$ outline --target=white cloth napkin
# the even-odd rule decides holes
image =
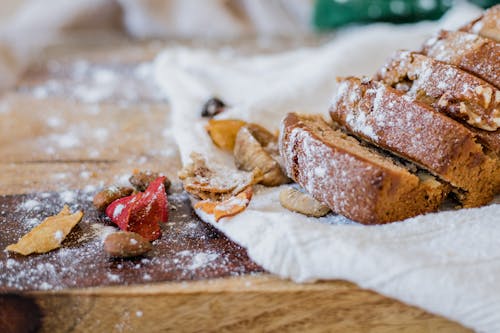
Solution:
[[[301,282],[323,279],[345,279],[367,288],[449,318],[479,331],[500,332],[500,205],[496,204],[477,209],[467,209],[430,214],[382,226],[365,226],[353,223],[342,217],[333,215],[317,219],[290,212],[280,206],[278,196],[280,189],[259,187],[248,208],[240,214],[215,223],[210,216],[197,212],[203,220],[214,225],[230,238],[246,248],[251,258],[270,272]],[[335,90],[335,77],[345,75],[372,74],[394,50],[404,48],[417,49],[426,38],[443,26],[453,27],[466,21],[478,13],[470,11],[470,7],[458,7],[440,22],[401,26],[379,25],[345,30],[328,44],[318,48],[297,50],[281,54],[250,57],[237,57],[224,52],[213,52],[182,49],[167,49],[155,61],[155,79],[172,104],[172,130],[179,146],[183,163],[189,162],[189,154],[193,151],[201,153],[209,159],[234,168],[231,154],[221,151],[212,144],[204,129],[205,120],[200,117],[201,106],[211,95],[219,96],[232,107],[219,116],[226,118],[237,118],[261,124],[271,130],[278,129],[281,118],[289,111],[325,113]]]

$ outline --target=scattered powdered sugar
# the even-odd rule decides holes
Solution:
[[[362,110],[355,115],[350,112],[346,117],[346,121],[353,130],[357,132],[361,133],[370,138],[377,140],[378,136],[375,131],[373,127],[368,123],[366,114]]]
[[[326,175],[327,171],[327,169],[323,166],[319,166],[314,169],[314,175],[317,177],[324,177]]]
[[[97,128],[93,130],[93,137],[97,140],[102,142],[108,139],[109,135],[109,133],[108,129],[104,128]]]
[[[60,193],[59,192],[59,197],[61,201],[68,204],[74,202],[74,201],[76,197],[76,193],[73,191],[67,190]]]
[[[110,281],[115,282],[116,282],[120,281],[121,277],[117,274],[109,273],[107,273],[107,277]]]
[[[125,207],[125,205],[121,204],[120,204],[116,206],[113,212],[113,218],[116,219],[121,213]]]
[[[198,269],[205,266],[219,257],[217,253],[210,253],[200,252],[202,253],[197,253],[192,257],[191,262],[188,267],[188,269],[193,270]]]
[[[64,236],[63,232],[61,230],[57,230],[54,234],[54,238],[58,241],[61,242],[63,240]]]
[[[54,128],[62,126],[64,124],[64,120],[58,117],[52,116],[47,118],[46,122],[48,126]]]
[[[89,179],[92,173],[88,171],[87,171],[83,170],[85,171],[80,172],[79,177],[82,179]]]
[[[127,174],[118,175],[114,177],[115,181],[114,183],[119,186],[130,186],[129,179],[131,175],[130,173],[125,173]]]
[[[52,75],[58,79],[48,79],[45,83],[32,87],[20,87],[20,91],[26,91],[38,99],[45,99],[54,96],[61,96],[91,105],[112,100],[116,100],[119,104],[126,105],[131,103],[152,102],[158,102],[164,99],[156,87],[153,79],[152,66],[151,62],[145,62],[136,64],[106,65],[93,64],[83,60],[76,60],[66,72],[61,72],[62,67],[67,67],[52,61],[48,68]]]
[[[9,259],[11,258],[7,259],[6,263],[6,267],[7,269],[11,269],[18,264],[17,263],[14,259]]]
[[[106,226],[102,224],[98,223],[93,223],[95,224],[91,224],[91,228],[92,232],[91,237],[96,236],[102,241],[110,234],[117,231],[115,227],[111,226]]]
[[[28,218],[23,220],[23,225],[24,223],[26,227],[31,228],[35,227],[36,225],[40,224],[41,221],[37,218]]]
[[[24,210],[35,210],[40,208],[41,202],[37,200],[33,199],[29,199],[21,204],[19,207],[19,209]]]
[[[126,260],[111,259],[103,250],[103,242],[109,234],[119,230],[103,214],[99,214],[91,206],[91,200],[94,192],[79,191],[47,192],[29,195],[15,207],[6,206],[7,202],[0,202],[0,222],[3,226],[3,240],[12,243],[47,217],[58,213],[66,201],[71,201],[69,209],[73,212],[79,209],[84,210],[84,218],[65,238],[62,230],[55,230],[51,236],[64,245],[60,248],[45,254],[21,257],[6,251],[0,252],[0,290],[54,290],[73,287],[111,285],[171,280],[177,280],[235,275],[245,272],[247,264],[242,264],[240,257],[230,257],[234,251],[242,251],[226,240],[214,230],[207,230],[207,226],[195,219],[189,204],[189,199],[187,193],[175,192],[169,195],[169,201],[174,209],[170,209],[170,221],[162,225],[163,237],[153,242],[153,250],[143,257]],[[131,244],[137,242],[131,239]]]
[[[49,137],[49,141],[50,140],[55,143],[61,148],[66,149],[70,148],[74,148],[81,145],[81,142],[77,132],[72,131],[60,134],[54,134]]]

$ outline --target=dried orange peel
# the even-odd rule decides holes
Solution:
[[[201,210],[207,214],[214,215],[215,221],[217,222],[221,219],[225,217],[230,217],[236,215],[240,213],[246,209],[253,195],[253,188],[250,186],[235,196],[232,197],[223,201],[217,201],[205,200],[197,202],[194,207]]]
[[[69,207],[66,204],[61,211],[57,215],[48,217],[41,223],[25,235],[21,237],[17,243],[7,246],[6,250],[24,255],[28,255],[34,253],[45,253],[60,247],[65,238],[82,218],[84,212],[78,211],[73,214],[70,213]]]
[[[234,147],[237,134],[241,127],[247,123],[243,121],[236,119],[226,119],[220,120],[212,119],[207,122],[206,129],[214,144],[218,147],[225,150],[232,151]]]

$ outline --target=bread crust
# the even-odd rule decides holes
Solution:
[[[458,67],[477,76],[493,85],[500,90],[500,44],[492,40],[472,34],[461,31],[443,31],[439,32],[436,36],[428,40],[423,46],[422,53],[432,58]]]
[[[500,91],[489,83],[452,65],[446,64],[415,52],[399,51],[379,70],[376,78],[395,88],[401,87],[407,91],[407,95],[426,103],[458,120],[464,121],[474,127],[489,131],[494,131],[500,128]]]
[[[429,212],[436,211],[449,191],[449,187],[433,178],[422,180],[403,167],[397,165],[391,160],[363,146],[356,140],[337,129],[333,129],[321,116],[305,115],[290,113],[282,121],[279,144],[280,151],[288,176],[298,183],[316,199],[328,205],[334,211],[362,224],[376,224],[392,222]]]
[[[489,203],[500,186],[500,171],[498,167],[498,160],[483,152],[483,147],[476,142],[474,133],[458,122],[436,111],[430,106],[410,98],[403,93],[380,82],[350,77],[343,80],[340,84],[338,94],[329,112],[333,121],[349,132],[415,163],[454,186],[454,191],[464,207],[475,207]]]

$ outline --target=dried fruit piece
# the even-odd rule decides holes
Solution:
[[[298,190],[292,187],[288,187],[280,192],[279,198],[282,206],[287,209],[296,212],[303,214],[308,216],[319,217],[323,216],[329,213],[330,209],[328,206],[318,201],[308,194]]]
[[[248,124],[240,128],[235,141],[234,152],[235,164],[239,169],[247,171],[252,171],[257,168],[260,169],[263,175],[260,183],[266,186],[276,186],[290,182],[290,180],[281,167],[279,161],[279,154],[277,148],[277,137],[263,127],[256,124]]]
[[[216,222],[225,217],[233,216],[245,210],[249,203],[251,199],[253,194],[253,190],[251,186],[241,192],[237,195],[223,201],[219,202],[207,200],[201,201],[195,204],[195,208],[203,211],[208,214],[213,214]]]
[[[108,217],[122,230],[128,230],[129,226],[130,209],[132,208],[132,204],[134,203],[142,197],[142,192],[133,195],[118,199],[113,202],[107,207],[105,212]]]
[[[203,105],[201,115],[203,117],[213,117],[218,114],[224,111],[226,106],[226,105],[223,101],[216,97],[212,97],[214,98],[211,98]]]
[[[244,121],[233,119],[228,119],[220,120],[210,119],[206,127],[206,129],[214,144],[220,148],[231,151],[233,150],[237,133],[242,126],[246,124]]]
[[[134,232],[128,232],[123,231],[109,234],[104,241],[104,250],[110,255],[116,257],[120,257],[124,258],[138,256],[152,250],[152,245],[145,238],[138,234]]]
[[[146,190],[150,183],[156,179],[161,176],[158,172],[153,172],[149,170],[144,171],[134,171],[133,175],[129,178],[129,182],[133,185],[136,190],[142,192]],[[164,185],[167,192],[171,185],[170,180],[165,176]]]
[[[114,201],[123,197],[129,196],[134,190],[130,187],[125,187],[111,186],[104,189],[96,194],[93,199],[93,203],[96,208],[100,211],[104,211],[108,205]]]
[[[226,200],[217,205],[214,209],[214,213],[215,221],[218,222],[221,218],[233,216],[243,211],[248,206],[253,194],[253,190],[252,187],[248,187],[246,190],[240,193],[234,197]]]
[[[76,224],[82,219],[83,214],[80,210],[71,215],[69,208],[66,204],[61,211],[57,215],[46,218],[45,220],[25,235],[19,239],[18,243],[7,246],[6,250],[19,253],[23,255],[28,255],[34,253],[45,253],[60,247],[61,244],[65,238]]]
[[[256,169],[253,173],[239,171],[220,165],[213,164],[208,166],[203,156],[197,153],[191,153],[192,163],[188,164],[179,172],[178,176],[183,182],[184,189],[191,194],[203,200],[208,199],[214,201],[221,201],[236,195],[249,186],[258,182],[261,176],[260,171]]]
[[[194,205],[195,210],[196,209],[200,209],[206,213],[209,214],[213,214],[216,206],[221,202],[207,200],[203,200],[198,202]]]
[[[161,236],[161,232],[159,224],[168,220],[168,201],[166,196],[164,183],[165,177],[159,177],[150,184],[145,192],[140,192],[134,195],[119,199],[110,204],[106,210],[106,215],[122,230],[136,232],[145,238],[150,241],[157,239]]]

